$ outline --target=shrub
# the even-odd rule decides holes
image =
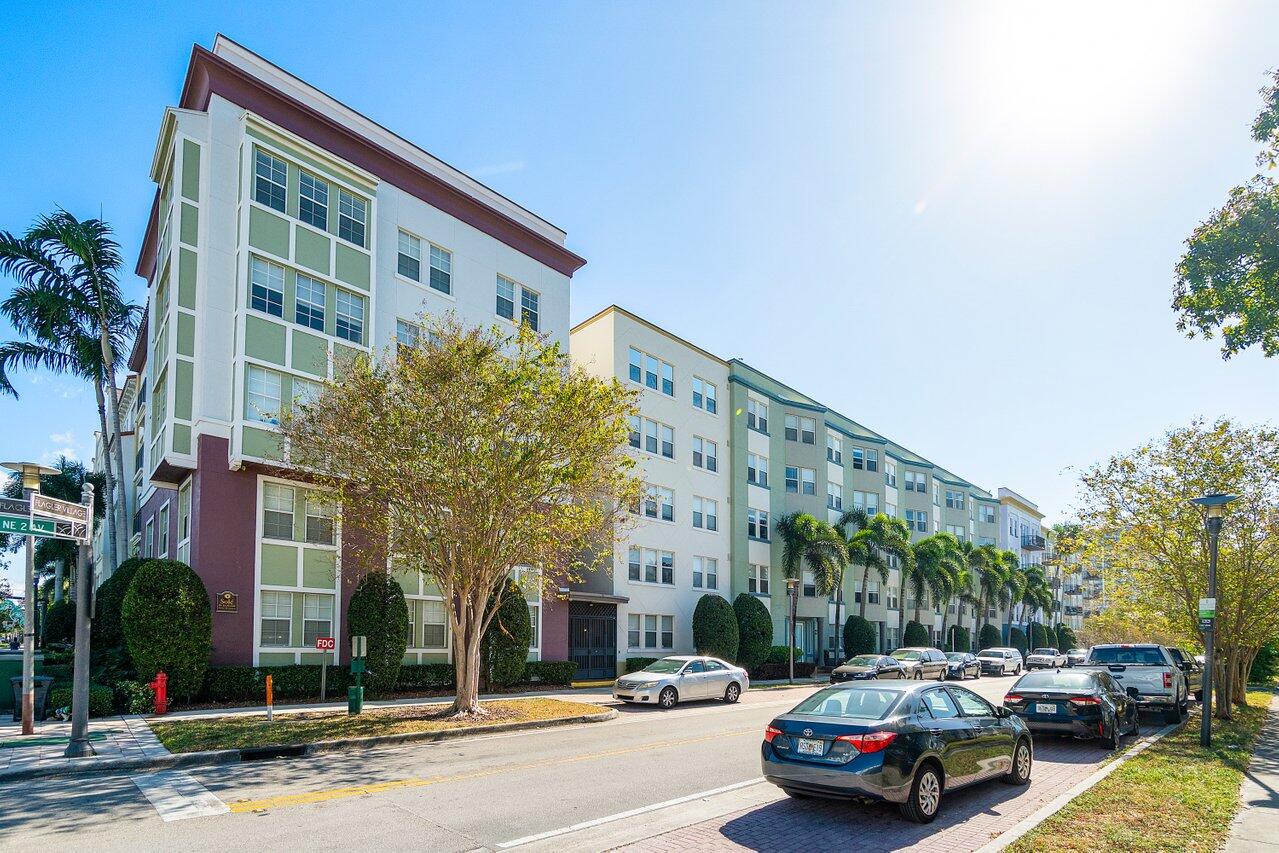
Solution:
[[[480,654],[481,670],[489,687],[501,687],[516,683],[523,677],[532,637],[532,630],[527,601],[522,588],[514,579],[508,578],[499,596],[496,613],[491,620],[481,640]]]
[[[699,654],[716,656],[727,661],[733,661],[737,658],[739,646],[739,635],[737,618],[732,606],[720,595],[713,593],[705,593],[698,601],[692,618],[692,629],[694,646]]]
[[[1050,633],[1049,627],[1039,623],[1032,623],[1031,628],[1031,639],[1030,648],[1036,648],[1051,647],[1055,646],[1056,640],[1055,632]]]
[[[984,649],[1002,646],[1002,638],[998,627],[992,624],[986,624],[981,629],[979,633],[979,650]]]
[[[736,663],[749,671],[766,661],[771,644],[773,627],[770,613],[757,596],[741,592],[734,601],[733,609],[737,619],[739,643]]]
[[[67,664],[61,664],[49,665],[45,664],[40,667],[39,674],[53,678],[56,683],[62,683],[69,684],[73,676],[73,665]]]
[[[454,688],[456,671],[453,664],[444,662],[417,664],[401,664],[395,688],[400,691],[445,690]]]
[[[95,684],[89,684],[89,717],[94,718],[115,716],[115,708],[114,695],[111,688],[103,685]],[[47,709],[69,708],[72,704],[72,687],[54,687],[50,692],[46,704]]]
[[[115,572],[99,586],[95,594],[95,612],[91,627],[91,647],[96,657],[112,649],[122,649],[127,653],[122,624],[122,611],[123,601],[136,572],[146,561],[139,558],[129,558],[120,563]]]
[[[858,615],[850,615],[846,620],[843,630],[843,646],[845,658],[850,658],[856,655],[878,653],[878,635],[876,629],[869,621]]]
[[[262,695],[257,681],[255,668],[250,666],[224,666],[208,668],[202,695],[213,702],[234,702],[254,699]]]
[[[371,571],[361,579],[352,596],[348,609],[348,637],[365,636],[367,640],[366,670],[361,682],[374,692],[389,692],[396,684],[399,670],[407,648],[409,620],[407,604],[400,584],[385,571]]]
[[[751,679],[768,680],[787,679],[789,675],[789,665],[786,661],[781,663],[765,663],[750,672]],[[796,677],[806,678],[811,676],[815,670],[816,665],[811,662],[796,660],[794,664],[794,672]]]
[[[123,714],[153,714],[155,697],[154,691],[147,683],[129,680],[122,680],[114,683],[114,701],[116,710]]]
[[[788,664],[790,659],[788,646],[782,645],[775,645],[770,648],[765,661],[766,664]],[[794,648],[794,659],[798,661],[802,660],[803,652],[801,648]]]
[[[524,681],[550,685],[567,686],[571,683],[577,669],[577,663],[573,661],[531,661],[526,664],[524,676]]]
[[[1079,641],[1072,628],[1066,625],[1060,625],[1057,630],[1059,647],[1064,651],[1079,647]]]
[[[42,636],[45,644],[54,643],[73,642],[76,622],[76,605],[69,599],[65,598],[47,607],[42,624]]]
[[[657,661],[659,658],[649,657],[628,657],[625,662],[625,672],[628,673],[636,672],[644,669],[651,664]]]
[[[902,646],[907,647],[926,647],[931,646],[931,642],[928,630],[920,623],[912,620],[907,623],[903,635]]]
[[[1027,652],[1027,639],[1024,632],[1020,628],[1014,627],[1010,629],[1009,646],[1018,650],[1024,658]]]
[[[320,665],[279,665],[258,667],[246,666],[229,666],[209,668],[202,695],[212,702],[231,702],[254,701],[262,705],[265,701],[265,681],[267,674],[272,677],[273,697],[280,699],[319,699]],[[327,698],[334,699],[340,697],[353,681],[348,667],[329,665],[326,676]]]
[[[1248,678],[1248,682],[1271,685],[1279,674],[1279,643],[1273,640],[1262,645],[1253,661]]]
[[[961,626],[956,625],[950,627],[947,632],[949,636],[947,639],[947,646],[945,650],[950,651],[968,652],[971,651],[971,636],[968,630]]]
[[[122,605],[122,625],[130,656],[142,681],[150,681],[161,670],[167,674],[169,696],[190,699],[201,688],[211,648],[211,613],[208,593],[198,575],[184,562],[166,560],[151,560],[139,567],[134,575]]]

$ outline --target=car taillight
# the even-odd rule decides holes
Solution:
[[[1164,672],[1163,675],[1163,688],[1172,688],[1172,672]]]
[[[782,730],[770,725],[765,728],[764,741],[771,744],[776,736],[783,734]]]
[[[1086,696],[1082,697],[1074,697],[1069,700],[1070,704],[1083,705],[1098,705],[1102,701],[1097,697]]]
[[[1019,695],[1015,694],[1007,694],[1004,698],[1004,703],[1019,703],[1023,701],[1023,697]]]
[[[893,742],[897,736],[896,732],[881,731],[864,734],[839,736],[835,740],[849,743],[861,753],[875,753],[883,750]]]

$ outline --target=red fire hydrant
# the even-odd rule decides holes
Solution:
[[[167,712],[167,675],[163,672],[159,672],[150,684],[154,692],[155,702],[155,714],[162,715]]]

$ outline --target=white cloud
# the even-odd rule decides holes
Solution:
[[[49,436],[50,441],[56,444],[70,445],[77,443],[72,429],[61,433],[54,433]]]

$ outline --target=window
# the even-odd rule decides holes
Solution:
[[[879,582],[871,581],[868,586],[867,600],[869,604],[880,604],[880,599]]]
[[[294,414],[298,413],[302,406],[313,404],[320,396],[322,388],[320,383],[296,377],[292,377],[292,398],[291,409]]]
[[[993,506],[985,505],[980,505],[980,520],[984,523],[996,523],[996,514]]]
[[[323,332],[324,324],[326,301],[326,285],[299,272],[296,276],[295,297],[295,323]]]
[[[877,471],[878,467],[878,451],[871,449],[866,451],[866,471]]]
[[[826,452],[827,460],[838,465],[842,465],[842,440],[837,436],[828,433],[826,440]]]
[[[752,453],[748,453],[747,460],[747,482],[753,484],[764,487],[768,487],[768,461],[767,457],[757,455]]]
[[[528,606],[530,621],[531,638],[530,649],[535,650],[540,647],[540,604],[530,603]]]
[[[946,506],[949,508],[964,509],[965,495],[961,492],[955,492],[948,490],[946,492]]]
[[[628,615],[628,648],[641,648],[641,615],[633,613]]]
[[[168,556],[169,536],[169,507],[167,503],[160,510],[158,523],[159,545],[157,551],[157,556],[167,560]]]
[[[250,364],[247,368],[248,380],[248,388],[245,417],[250,420],[278,426],[282,400],[282,375]]]
[[[327,229],[328,193],[328,183],[304,171],[300,174],[299,197],[299,219],[323,231]]]
[[[717,443],[700,437],[694,436],[693,441],[693,465],[711,472],[717,471]]]
[[[766,403],[753,398],[748,398],[747,415],[747,424],[749,428],[768,434],[768,408]]]
[[[662,649],[673,649],[673,616],[630,613],[628,617],[628,643],[631,648]]]
[[[922,698],[924,709],[935,719],[943,719],[956,718],[960,716],[958,709],[948,693],[942,689],[934,689],[924,693]]]
[[[339,205],[338,236],[343,239],[362,247],[365,245],[366,209],[365,201],[339,188]]]
[[[286,212],[287,178],[287,168],[284,161],[261,150],[255,150],[255,199],[258,203],[282,212]]]
[[[358,344],[363,344],[364,306],[364,298],[343,290],[336,290],[336,336]]]
[[[718,526],[717,517],[717,501],[700,497],[693,497],[693,527],[710,531],[716,531]]]
[[[420,281],[421,275],[421,242],[419,238],[400,229],[398,236],[397,272],[401,275],[414,281]]]
[[[922,510],[918,511],[907,509],[905,512],[905,519],[907,527],[918,532],[927,532],[927,512]]]
[[[967,532],[962,525],[946,525],[946,531],[952,534],[958,539],[962,541],[966,538]]]
[[[865,451],[861,448],[851,447],[852,465],[855,470],[862,470],[865,466]]]
[[[635,582],[658,583],[666,585],[674,585],[674,554],[669,552],[633,547],[628,550],[628,579]]]
[[[906,491],[916,491],[922,493],[926,493],[927,489],[927,475],[907,470],[904,474],[904,487]]]
[[[312,544],[333,545],[335,541],[334,534],[334,509],[332,504],[314,491],[305,490],[305,541]]]
[[[191,492],[192,484],[189,478],[186,483],[179,489],[178,500],[178,546],[177,559],[183,562],[189,563]]]
[[[895,488],[897,485],[897,478],[896,465],[891,462],[887,462],[885,466],[885,481],[887,485]]]
[[[629,362],[628,375],[629,379],[653,390],[658,390],[669,396],[674,396],[673,366],[663,360],[631,347],[629,351]]]
[[[674,435],[673,428],[649,419],[631,416],[628,421],[630,428],[629,438],[631,446],[644,451],[670,459],[674,459]]]
[[[815,421],[811,418],[800,418],[800,442],[811,445],[815,444]]]
[[[814,576],[812,572],[805,569],[802,573],[802,594],[807,597],[814,597],[818,594]]]
[[[766,596],[770,595],[769,589],[770,585],[769,567],[764,565],[754,564],[750,564],[748,568],[748,592],[759,595]]]
[[[451,294],[451,252],[431,244],[430,249],[430,273],[429,286],[445,294]],[[537,328],[536,316],[532,322],[533,329]],[[533,309],[536,313],[536,304]]]
[[[442,649],[447,647],[447,619],[444,602],[440,600],[423,600],[422,605],[422,632],[421,647],[429,649]]]
[[[515,283],[502,275],[497,274],[497,287],[496,310],[497,315],[509,320],[514,320],[515,293]]]
[[[879,510],[878,501],[879,497],[877,493],[870,493],[855,491],[853,493],[853,507],[864,510],[869,516],[873,516],[877,514]]]
[[[401,319],[397,319],[396,328],[396,337],[398,345],[402,347],[406,347],[417,348],[420,336],[420,329],[414,324]]]
[[[332,637],[333,603],[334,599],[332,595],[307,593],[303,595],[303,645],[309,648],[313,648],[318,637]]]
[[[695,376],[692,381],[693,393],[693,403],[694,407],[702,409],[711,414],[717,414],[716,389],[715,385]]]
[[[898,508],[896,504],[887,503],[885,506],[885,514],[892,518],[898,517]]]
[[[793,493],[798,493],[799,487],[799,468],[796,466],[786,466],[784,470],[784,488],[786,492]]]
[[[281,484],[268,482],[263,485],[263,538],[293,540],[294,489]]]
[[[816,495],[815,482],[815,473],[814,469],[800,468],[801,480],[801,492],[805,495]]]
[[[768,511],[750,508],[747,515],[748,527],[748,536],[754,538],[768,542],[770,537]]]
[[[798,441],[799,429],[799,420],[797,416],[791,415],[785,415],[784,420],[784,436],[787,441]]]
[[[843,507],[843,493],[842,486],[837,484],[828,482],[827,489],[827,504],[828,508],[833,510],[842,511]]]
[[[664,616],[660,616],[661,636],[661,647],[667,649],[673,648],[673,616]]]
[[[255,257],[251,259],[250,277],[251,281],[251,308],[278,317],[283,317],[283,292],[284,268]]]
[[[940,506],[940,488],[934,480],[932,495],[933,495],[933,504],[936,506]]]
[[[261,593],[261,631],[260,644],[264,646],[287,647],[291,645],[292,593],[264,590]]]
[[[521,288],[521,311],[522,321],[527,324],[535,331],[539,330],[539,304],[540,298],[539,294],[526,288]]]
[[[717,574],[717,560],[713,558],[694,556],[693,561],[693,579],[692,584],[694,588],[714,590],[718,589]]]
[[[674,492],[666,488],[654,486],[648,486],[643,502],[643,513],[646,517],[668,521],[674,521],[674,510],[673,506]]]

